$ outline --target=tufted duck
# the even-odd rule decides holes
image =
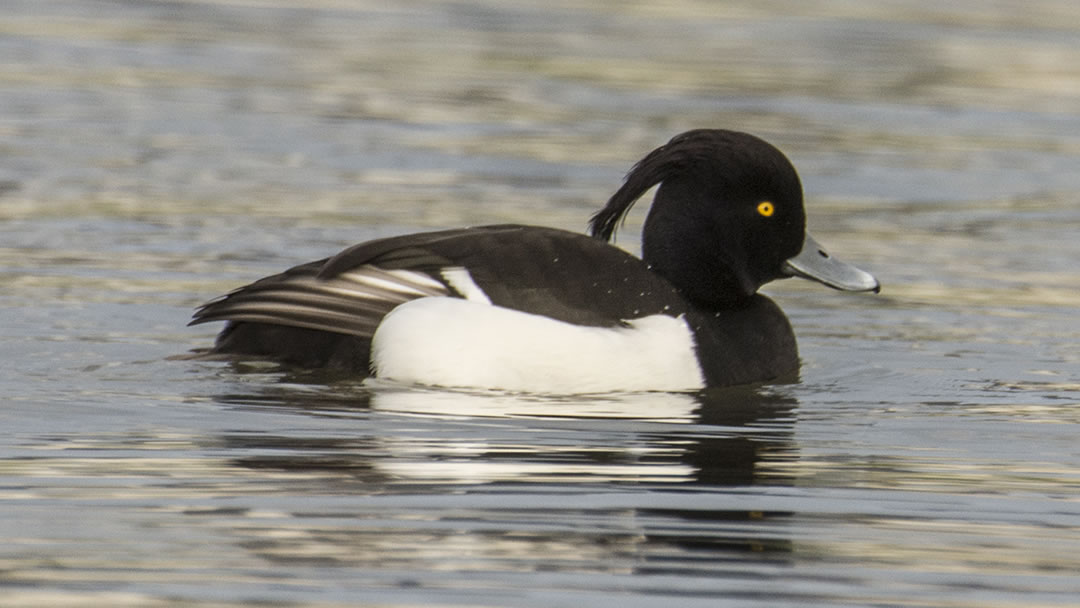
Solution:
[[[832,258],[806,233],[802,189],[796,170],[779,150],[755,136],[727,130],[693,130],[677,136],[639,161],[604,208],[591,217],[590,236],[551,228],[521,225],[495,225],[402,235],[361,243],[329,258],[298,266],[238,289],[198,308],[191,324],[226,320],[210,354],[266,357],[305,367],[335,367],[409,383],[555,393],[651,390],[689,390],[764,381],[795,373],[799,364],[793,329],[777,305],[756,291],[768,281],[793,276],[809,278],[841,290],[878,292],[879,284],[872,275]],[[658,184],[644,227],[641,259],[608,243],[636,199]]]

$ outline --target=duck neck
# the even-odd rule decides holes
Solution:
[[[656,272],[668,280],[691,302],[704,309],[729,308],[747,302],[761,285],[748,271],[748,261],[741,258],[739,247],[731,246],[737,237],[725,230],[724,223],[704,215],[716,205],[691,199],[702,196],[699,189],[676,182],[663,182],[658,191],[643,228],[642,243],[642,259]]]

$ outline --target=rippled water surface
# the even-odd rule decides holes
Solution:
[[[1080,606],[1080,85],[1080,5],[1073,1],[995,2],[452,2],[15,0],[0,3],[0,603],[5,606],[358,605],[407,606]],[[750,130],[785,149],[803,176],[811,229],[836,254],[876,273],[886,286],[880,296],[842,294],[793,280],[767,287],[795,325],[804,364],[799,382],[710,392],[568,398],[440,391],[360,382],[271,367],[168,359],[211,341],[215,327],[184,328],[194,305],[243,283],[371,237],[455,225],[513,221],[580,229],[637,158],[680,131],[705,126]],[[638,211],[620,242],[634,250]]]

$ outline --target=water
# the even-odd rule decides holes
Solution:
[[[363,605],[404,606],[1080,606],[1080,325],[1077,321],[1080,206],[1080,8],[1065,0],[1024,3],[624,3],[426,2],[422,3],[27,1],[5,2],[0,31],[0,539],[0,601],[4,606]],[[375,236],[457,225],[520,220],[578,230],[638,157],[682,130],[705,126],[739,128],[763,136],[788,152],[804,178],[811,228],[834,253],[879,275],[882,295],[843,295],[791,280],[768,288],[795,324],[804,364],[799,382],[686,395],[650,394],[568,398],[421,390],[248,365],[169,360],[212,339],[213,327],[184,328],[194,305],[245,282]],[[619,241],[633,250],[639,212]]]

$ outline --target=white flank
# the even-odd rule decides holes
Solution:
[[[375,332],[372,345],[372,372],[378,377],[402,382],[451,387],[487,388],[534,393],[574,394],[619,391],[673,391],[703,388],[703,376],[696,359],[691,331],[682,318],[656,315],[628,321],[628,327],[610,328],[584,327],[510,309],[449,297],[428,297],[406,302],[389,313]]]
[[[441,275],[447,283],[463,297],[467,300],[487,304],[491,304],[490,300],[486,294],[475,282],[466,268],[460,267],[449,267],[442,270]]]

